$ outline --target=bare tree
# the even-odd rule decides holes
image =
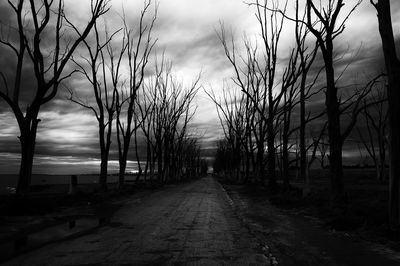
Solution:
[[[298,45],[296,49],[293,49],[288,65],[282,77],[282,85],[283,97],[280,109],[279,108],[277,117],[282,123],[280,131],[281,140],[282,174],[284,186],[289,188],[289,168],[291,163],[296,162],[300,158],[300,173],[305,172],[299,176],[302,180],[306,180],[307,160],[307,152],[310,147],[307,148],[305,134],[306,125],[325,115],[325,111],[319,112],[315,114],[305,112],[306,102],[314,96],[320,93],[322,89],[313,90],[315,83],[319,76],[319,71],[315,76],[311,82],[307,83],[307,75],[314,59],[309,60],[308,55],[303,54],[306,50],[303,45]],[[297,143],[297,136],[295,144],[293,140],[292,135],[300,130],[299,140],[300,138],[300,157],[295,159],[291,160],[289,155],[290,151]],[[299,105],[300,109],[300,124],[295,124],[293,120],[293,110]]]
[[[311,141],[306,149],[306,155],[311,148],[311,152],[310,159],[305,161],[307,161],[307,170],[309,170],[315,160],[318,160],[320,163],[321,169],[324,169],[324,163],[326,155],[328,144],[325,139],[326,137],[326,132],[327,122],[325,122],[322,127],[323,128],[319,130],[319,133],[316,137],[310,129]],[[317,156],[317,151],[319,154],[319,156]]]
[[[138,24],[137,35],[128,27],[125,14],[123,16],[124,28],[126,43],[128,66],[128,85],[126,89],[119,89],[117,85],[114,88],[117,94],[117,136],[119,156],[119,186],[123,188],[127,161],[132,135],[135,134],[135,142],[137,142],[137,136],[136,132],[142,122],[138,119],[136,107],[138,90],[142,85],[144,78],[146,69],[150,54],[156,42],[151,36],[154,25],[157,15],[157,7],[149,25],[145,23],[145,19],[151,5],[151,1],[146,1],[140,15]],[[138,178],[140,177],[141,169],[140,161],[138,158],[139,171]],[[137,149],[137,143],[135,143],[136,158],[139,156]]]
[[[74,95],[74,91],[70,90],[69,100],[93,112],[98,123],[100,154],[101,159],[100,168],[99,183],[103,191],[107,191],[107,178],[109,154],[111,144],[112,124],[116,110],[116,91],[114,88],[118,82],[120,63],[126,48],[125,42],[122,43],[122,48],[117,60],[117,65],[114,64],[114,58],[113,49],[110,43],[114,35],[120,31],[114,32],[111,36],[105,29],[105,36],[102,42],[97,23],[95,23],[94,28],[95,43],[93,45],[85,40],[83,41],[87,49],[88,56],[83,58],[84,64],[74,59],[75,64],[80,68],[79,72],[83,74],[89,82],[93,90],[93,94],[96,104],[92,105],[88,100],[84,100]],[[111,62],[110,69],[107,65],[109,60]],[[107,79],[111,73],[111,82]],[[108,53],[109,58],[105,58]]]
[[[142,132],[143,132],[146,144],[146,162],[144,172],[144,177],[146,180],[149,169],[150,174],[150,178],[151,182],[154,178],[155,158],[154,152],[155,148],[155,142],[153,133],[151,129],[152,123],[155,116],[155,110],[152,99],[150,98],[149,93],[145,93],[149,86],[143,85],[138,93],[139,94],[138,99],[140,99],[138,105],[140,119],[142,123],[140,124]]]
[[[386,142],[386,135],[387,121],[388,115],[386,101],[387,99],[384,90],[378,90],[370,94],[369,98],[370,98],[377,103],[367,107],[368,104],[366,100],[364,102],[364,106],[366,106],[362,112],[363,117],[365,118],[361,121],[365,121],[365,130],[358,129],[358,134],[363,145],[371,159],[372,159],[375,166],[377,179],[379,182],[383,182],[385,178]]]
[[[51,101],[57,94],[59,86],[63,81],[71,76],[75,71],[64,73],[67,65],[76,49],[86,38],[92,29],[97,19],[108,11],[108,1],[98,0],[91,1],[91,14],[86,25],[78,30],[67,17],[64,11],[64,1],[50,1],[46,0],[40,1],[25,1],[21,0],[16,3],[8,2],[15,15],[17,25],[8,25],[10,31],[14,31],[17,36],[15,41],[3,36],[0,41],[1,44],[9,48],[14,54],[16,59],[15,74],[11,77],[1,73],[3,80],[3,85],[0,91],[0,97],[11,107],[19,126],[20,134],[19,138],[21,146],[21,162],[17,189],[17,193],[22,194],[27,193],[31,182],[33,159],[35,151],[35,147],[37,128],[40,121],[38,117],[42,105]],[[35,92],[31,100],[21,99],[21,92],[29,89],[22,86],[25,65],[31,65],[35,81],[32,85]],[[69,29],[73,28],[77,37],[63,38]],[[54,45],[50,49],[49,45]]]
[[[275,126],[276,120],[275,118],[280,101],[286,89],[282,89],[280,93],[274,96],[274,92],[273,90],[276,85],[277,62],[279,42],[284,23],[284,16],[278,17],[279,15],[275,12],[270,13],[268,10],[269,1],[265,0],[261,6],[257,0],[257,9],[256,16],[258,20],[263,41],[264,50],[267,62],[264,66],[260,65],[261,61],[257,65],[263,81],[263,83],[267,90],[267,94],[268,116],[266,117],[267,133],[267,149],[268,153],[267,157],[268,165],[268,182],[269,186],[274,187],[276,186],[275,162],[276,150],[275,146],[276,128]],[[284,4],[284,14],[286,10],[287,0]],[[272,0],[273,6],[278,4]],[[264,112],[260,114],[264,116]]]
[[[292,112],[295,107],[299,102],[295,99],[300,95],[299,86],[297,86],[297,81],[301,74],[302,69],[297,67],[297,62],[299,59],[300,50],[298,45],[298,49],[292,49],[292,51],[289,60],[288,65],[285,69],[282,78],[282,84],[281,89],[283,93],[283,101],[278,120],[281,116],[282,126],[281,134],[282,166],[282,174],[285,188],[289,187],[289,152],[291,144],[289,143],[290,137],[295,130],[291,130],[292,124]]]
[[[317,159],[320,163],[321,169],[324,169],[326,165],[325,164],[325,160],[327,156],[327,152],[329,147],[329,144],[327,139],[326,134],[322,134],[322,135],[319,142],[312,141],[318,146],[316,146],[319,153],[319,157],[317,157]],[[316,140],[315,136],[312,140]]]
[[[279,104],[284,94],[285,89],[275,94],[274,89],[277,84],[276,76],[277,70],[278,50],[280,38],[283,27],[284,16],[280,16],[279,12],[271,11],[269,5],[272,5],[274,9],[278,5],[277,1],[271,1],[265,0],[261,2],[257,0],[256,2],[248,4],[256,6],[256,15],[262,41],[262,48],[259,52],[257,46],[253,47],[248,40],[245,43],[247,53],[243,63],[245,67],[240,66],[241,62],[238,62],[234,44],[232,41],[232,49],[228,47],[224,29],[222,28],[219,36],[227,57],[235,71],[235,77],[234,81],[253,103],[261,119],[258,122],[259,134],[256,141],[257,151],[257,157],[259,172],[262,182],[264,182],[264,150],[265,140],[267,143],[268,185],[275,188],[276,182],[275,163],[276,151],[275,142],[277,121],[276,116],[279,108]],[[285,14],[287,2],[285,2],[282,13]]]
[[[371,0],[371,3],[377,11],[380,35],[382,40],[382,45],[388,79],[387,95],[388,95],[389,129],[389,134],[390,138],[389,143],[390,164],[389,207],[389,223],[392,228],[398,228],[400,225],[400,167],[399,163],[400,153],[400,104],[400,61],[397,55],[392,26],[390,2],[389,0],[377,0],[377,2]]]
[[[233,94],[229,89],[223,89],[223,99],[217,99],[216,95],[212,92],[205,92],[215,104],[221,127],[222,127],[227,144],[232,152],[229,156],[230,157],[229,161],[231,165],[225,169],[230,171],[229,175],[235,176],[236,182],[240,180],[241,165],[242,161],[241,155],[244,142],[247,138],[245,135],[245,129],[246,125],[244,123],[243,109],[245,106],[243,100],[246,98],[242,95],[238,96]]]
[[[317,54],[318,48],[318,42],[316,42],[314,46],[309,52],[309,47],[307,44],[307,37],[309,36],[309,32],[306,26],[300,21],[305,21],[306,11],[301,19],[300,18],[299,1],[297,0],[296,3],[296,20],[295,18],[296,28],[295,33],[297,46],[299,50],[299,66],[301,70],[300,85],[300,93],[299,97],[300,105],[300,136],[299,134],[300,142],[299,144],[300,148],[300,178],[305,181],[306,175],[307,164],[306,159],[307,155],[306,142],[306,126],[307,122],[306,115],[306,100],[309,96],[315,83],[319,76],[319,73],[316,75],[314,80],[309,84],[307,84],[310,70],[313,64]]]
[[[338,88],[336,84],[338,78],[335,74],[334,61],[334,39],[344,32],[346,22],[350,16],[362,1],[357,1],[346,15],[340,19],[340,14],[344,5],[344,0],[337,0],[329,1],[325,6],[321,5],[315,5],[312,0],[307,0],[306,8],[307,10],[307,17],[306,22],[309,30],[315,36],[325,64],[326,84],[326,95],[325,102],[327,110],[328,122],[329,150],[330,171],[331,179],[331,201],[333,205],[339,205],[343,203],[344,198],[343,172],[342,165],[342,149],[344,141],[354,126],[358,115],[361,110],[360,105],[361,99],[366,96],[376,79],[372,83],[368,83],[364,90],[354,93],[349,99],[354,103],[342,108],[338,94]],[[351,107],[351,121],[342,132],[340,115]]]
[[[231,50],[228,45],[224,28],[222,24],[219,37],[224,48],[226,56],[234,68],[236,76],[232,80],[241,90],[244,95],[245,101],[241,100],[245,105],[245,118],[246,124],[245,128],[247,139],[246,139],[248,155],[250,155],[253,163],[253,169],[256,174],[256,178],[265,184],[265,142],[267,138],[267,119],[265,115],[268,112],[267,107],[267,87],[263,82],[262,76],[258,72],[258,67],[257,48],[253,48],[249,40],[245,40],[246,56],[240,61],[238,61],[234,42],[232,41]],[[233,108],[230,112],[227,104],[229,100],[225,96],[225,105],[220,103],[220,110],[226,109],[225,114],[225,121],[221,121],[224,126],[226,121],[232,128],[232,123],[237,114],[238,108]],[[238,134],[241,129],[235,129]],[[255,148],[256,153],[253,157]],[[218,102],[214,100],[215,104]]]
[[[176,175],[180,168],[175,162],[182,162],[182,154],[178,153],[183,150],[184,140],[188,138],[188,134],[187,127],[193,116],[195,111],[192,107],[193,100],[199,88],[199,84],[200,74],[188,87],[184,87],[181,83],[176,80],[172,73],[172,64],[165,61],[164,56],[160,62],[156,63],[155,75],[148,85],[146,90],[140,99],[139,107],[142,118],[146,116],[142,124],[142,129],[146,138],[148,158],[150,166],[151,175],[155,165],[157,165],[157,170],[158,180],[162,183],[169,181],[176,180]]]

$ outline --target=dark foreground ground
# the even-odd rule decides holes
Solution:
[[[48,245],[7,262],[5,265],[270,265],[272,258],[267,258],[263,253],[262,247],[250,233],[237,216],[231,205],[228,197],[219,183],[210,177],[189,183],[171,186],[141,198],[134,197],[125,201],[123,206],[116,212],[108,225],[90,234],[60,243]]]
[[[400,254],[382,246],[331,230],[317,219],[277,208],[271,205],[266,197],[253,191],[249,192],[248,187],[231,185],[222,186],[211,176],[199,180],[183,184],[168,186],[152,193],[129,197],[120,202],[123,206],[114,213],[109,224],[87,234],[57,243],[49,244],[28,253],[23,254],[5,263],[5,265],[400,265]]]
[[[299,208],[282,209],[272,205],[266,194],[266,189],[261,187],[252,187],[241,185],[229,185],[225,184],[224,187],[234,204],[236,211],[253,234],[264,241],[276,258],[280,265],[353,265],[400,265],[400,252],[392,249],[388,247],[387,242],[383,245],[376,242],[368,240],[358,235],[342,231],[335,230],[323,220],[310,215]]]

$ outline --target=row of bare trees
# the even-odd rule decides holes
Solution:
[[[189,133],[188,128],[188,124],[193,117],[195,110],[192,106],[193,100],[199,89],[199,83],[200,75],[194,80],[190,86],[185,87],[174,76],[172,72],[172,64],[163,58],[160,64],[156,66],[155,77],[148,85],[143,87],[141,91],[142,100],[138,106],[141,123],[140,125],[146,139],[146,144],[147,156],[144,174],[147,175],[148,169],[151,176],[153,176],[157,166],[158,179],[160,182],[171,181],[179,181],[185,176],[191,178],[199,174],[201,169],[200,147],[197,138]]]
[[[397,165],[399,146],[397,139],[398,122],[395,113],[398,107],[398,85],[399,61],[396,56],[390,17],[390,4],[388,0],[371,2],[377,10],[387,69],[388,85],[388,96],[379,90],[385,82],[384,75],[380,74],[369,78],[365,84],[346,84],[342,79],[348,69],[348,65],[340,69],[335,64],[344,56],[336,55],[335,40],[344,32],[346,22],[362,1],[354,2],[345,13],[344,0],[321,1],[317,3],[311,0],[301,1],[297,0],[294,12],[288,12],[287,1],[283,4],[273,0],[258,0],[248,4],[254,7],[261,38],[254,41],[244,39],[244,54],[239,54],[234,41],[230,41],[222,24],[219,36],[227,58],[233,68],[235,75],[232,79],[234,87],[225,89],[221,98],[210,92],[210,97],[216,105],[224,132],[224,140],[219,142],[215,166],[217,171],[229,170],[232,178],[239,179],[245,174],[244,180],[249,180],[251,172],[252,177],[264,184],[267,177],[269,186],[275,187],[277,162],[279,162],[285,186],[289,185],[289,167],[300,163],[300,177],[307,181],[307,169],[318,155],[324,156],[328,153],[331,188],[331,202],[334,207],[345,205],[345,193],[343,181],[343,145],[356,126],[361,117],[367,127],[367,132],[359,132],[361,139],[377,168],[377,175],[382,180],[385,170],[385,158],[386,106],[389,105],[390,161],[390,215],[391,225],[396,226],[400,224],[399,211],[400,207],[399,186]],[[285,23],[287,27],[293,27],[293,47],[288,51],[279,51],[281,34]],[[307,102],[322,91],[325,95],[325,109],[318,112],[307,112]],[[319,124],[320,133],[307,136],[307,128],[311,121],[315,121],[313,127]],[[316,58],[321,59],[323,66],[316,65]],[[318,123],[324,115],[328,121]],[[324,145],[329,147],[329,151],[325,151]],[[267,168],[267,175],[263,173]]]
[[[98,133],[101,163],[100,168],[99,183],[103,191],[107,190],[108,163],[113,139],[117,140],[119,164],[119,185],[123,188],[128,158],[136,158],[139,169],[138,180],[143,173],[140,157],[144,156],[139,150],[140,143],[146,142],[147,146],[144,175],[146,179],[148,172],[153,180],[156,174],[160,182],[180,180],[185,177],[194,177],[200,173],[205,164],[200,158],[200,144],[197,137],[191,134],[188,125],[194,115],[193,100],[199,88],[200,75],[188,88],[174,77],[172,71],[172,65],[163,58],[160,63],[155,59],[154,71],[150,68],[149,63],[157,40],[153,38],[152,33],[157,16],[157,7],[151,12],[152,2],[146,1],[134,28],[130,28],[124,11],[121,17],[123,28],[110,32],[104,20],[102,24],[99,18],[105,15],[111,8],[108,1],[96,0],[90,1],[90,16],[85,27],[73,23],[66,14],[63,1],[20,1],[15,3],[8,1],[9,6],[15,15],[14,21],[10,20],[8,25],[2,25],[2,34],[0,43],[15,54],[15,71],[1,72],[2,82],[0,96],[11,108],[17,120],[20,129],[21,163],[17,193],[26,194],[29,190],[31,179],[37,128],[41,106],[55,98],[60,84],[66,85],[65,81],[73,75],[81,75],[87,82],[92,92],[81,98],[77,89],[70,89],[69,100],[93,112],[98,124]],[[22,80],[32,74],[28,71],[33,72],[35,82],[26,87]],[[32,98],[22,97],[28,90],[34,93]],[[130,155],[132,148],[131,141],[134,141],[135,155]],[[79,47],[79,57],[74,55]],[[8,34],[3,33],[6,26]]]
[[[98,22],[94,27],[93,38],[84,42],[88,54],[78,59],[74,59],[74,63],[78,66],[80,72],[89,82],[93,90],[94,105],[87,100],[74,95],[71,89],[69,100],[92,111],[97,119],[99,131],[99,141],[101,162],[99,182],[103,190],[107,190],[107,177],[109,156],[112,139],[113,124],[115,121],[118,148],[119,170],[119,186],[123,186],[129,151],[132,137],[139,127],[135,107],[138,101],[138,92],[143,83],[146,69],[152,49],[156,42],[151,35],[157,15],[156,9],[148,25],[144,22],[148,14],[151,2],[146,2],[137,24],[137,36],[129,26],[124,12],[122,19],[123,28],[109,33],[106,24],[103,30],[99,30]]]

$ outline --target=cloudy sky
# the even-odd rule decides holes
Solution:
[[[158,16],[153,36],[158,39],[155,51],[159,54],[165,51],[166,57],[173,61],[174,73],[183,82],[189,84],[201,71],[201,82],[203,89],[219,94],[225,81],[229,81],[233,74],[216,33],[222,22],[228,30],[232,30],[234,41],[240,47],[244,35],[252,37],[257,35],[258,29],[254,14],[254,8],[250,7],[240,0],[159,0]],[[98,154],[97,122],[91,113],[66,100],[66,91],[61,90],[59,94],[53,101],[42,108],[38,134],[34,173],[61,173],[66,174],[79,171],[92,173],[99,163]],[[377,22],[375,11],[368,1],[364,0],[349,20],[345,32],[336,42],[337,52],[344,54],[337,67],[345,66],[350,60],[352,63],[344,80],[355,79],[360,82],[371,74],[383,70]],[[0,168],[2,173],[18,173],[19,155],[18,128],[14,117],[4,102],[0,100]],[[216,139],[222,137],[222,133],[214,106],[202,90],[196,99],[197,111],[192,127],[193,132],[203,137],[203,148],[210,148]],[[103,19],[112,30],[121,27],[119,16],[122,5],[133,28],[144,2],[140,0],[110,0],[112,9]],[[74,21],[82,24],[85,20],[88,1],[65,0],[67,15]],[[8,74],[13,70],[9,66],[13,64],[9,51],[0,46],[0,71]],[[292,44],[290,37],[293,33],[293,26],[288,22],[284,29],[281,45],[281,57],[285,57],[284,53]],[[400,35],[400,2],[391,0],[395,34]],[[68,84],[76,84],[74,89],[81,93],[89,89],[78,75],[72,77]],[[3,0],[0,6],[0,15],[4,33],[4,25],[10,17],[9,8]],[[322,106],[324,100],[318,99],[311,104]],[[347,8],[356,2],[355,0],[346,0]],[[288,8],[292,9],[295,1],[289,1]],[[350,147],[345,155],[352,155]],[[29,90],[29,84],[27,80],[25,86]],[[116,146],[112,147],[114,155]],[[25,97],[30,97],[28,91]],[[0,89],[5,89],[1,84]]]

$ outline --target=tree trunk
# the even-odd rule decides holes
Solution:
[[[291,101],[291,99],[287,99],[287,96],[285,91],[284,100],[285,103],[284,108],[284,116],[283,120],[284,122],[282,136],[282,170],[284,185],[285,188],[289,188],[290,185],[289,176],[289,132],[291,120],[290,119],[292,106],[290,101]]]
[[[385,151],[383,150],[384,151],[380,151],[380,156],[379,160],[380,170],[379,168],[380,173],[379,174],[381,182],[384,182],[386,178],[385,169]]]
[[[166,139],[164,143],[164,148],[162,153],[163,161],[163,166],[164,164],[163,171],[163,176],[164,180],[166,183],[170,181],[171,176],[170,175],[170,169],[169,154],[170,150],[169,143],[169,138],[166,137]]]
[[[397,106],[392,106],[388,109],[394,109],[396,111],[390,110],[389,119],[391,125],[390,130],[390,150],[389,148],[390,156],[389,185],[389,222],[392,229],[398,229],[400,226],[400,168],[399,164],[400,158],[400,123],[399,114],[400,112],[399,107],[400,97],[397,97],[398,101],[396,103]],[[397,90],[400,90],[400,81],[397,86]],[[395,92],[399,94],[399,91]]]
[[[390,156],[389,189],[389,224],[392,229],[398,229],[400,226],[400,163],[400,115],[399,117],[400,109],[400,62],[397,56],[393,32],[390,7],[390,0],[379,0],[375,7],[377,9],[380,35],[382,40],[382,44],[388,80],[387,94],[388,98],[389,128],[389,152]]]
[[[259,180],[260,180],[262,185],[265,185],[265,181],[264,164],[264,145],[263,141],[259,141],[258,145],[257,146],[257,159],[256,161],[258,174]]]
[[[245,178],[244,182],[247,183],[249,182],[250,168],[250,155],[248,150],[246,146],[246,153],[245,170]],[[247,147],[247,144],[246,145]]]
[[[137,133],[137,129],[135,129],[134,136],[135,150],[135,154],[138,166],[138,172],[135,183],[136,181],[137,183],[140,179],[143,172],[140,160],[138,149]],[[135,121],[135,128],[137,128],[137,124]]]
[[[333,64],[333,46],[332,41],[327,41],[327,49],[323,55],[324,57],[326,74],[327,84],[325,104],[327,109],[328,123],[329,147],[330,154],[329,158],[330,164],[331,194],[331,204],[334,206],[341,206],[344,202],[344,190],[343,179],[342,156],[342,142],[340,122],[340,115],[339,104],[337,96],[337,89],[335,83],[335,78]]]
[[[289,110],[285,110],[282,137],[282,166],[283,184],[286,189],[289,188],[289,137],[290,117],[290,112],[287,111]],[[285,109],[290,108],[290,106],[288,107],[284,106]],[[285,97],[286,99],[286,94]]]
[[[119,189],[122,189],[124,185],[125,181],[125,175],[127,163],[127,150],[125,147],[125,140],[124,140],[122,153],[118,153],[120,154],[119,163],[119,184],[118,182]]]
[[[305,86],[306,76],[303,76],[302,78],[300,90],[300,139],[299,143],[300,149],[300,179],[305,182],[306,174],[306,168],[308,168],[306,161],[307,151],[306,152],[305,133],[306,122],[305,115]]]
[[[125,177],[127,162],[128,154],[130,143],[130,136],[129,138],[127,134],[123,139],[123,149],[121,154],[120,152],[119,165],[119,188],[122,189],[124,185],[125,181]]]
[[[273,120],[271,124],[271,122],[269,122],[268,127],[267,144],[268,156],[267,158],[268,162],[268,185],[273,189],[276,185],[275,160],[276,162],[275,155],[275,134],[273,124]],[[271,118],[270,116],[270,120],[272,120]]]
[[[288,188],[290,184],[289,177],[289,160],[288,145],[287,140],[286,142],[284,138],[284,143],[282,149],[282,170],[284,185],[285,188]]]
[[[150,162],[149,168],[150,166],[150,182],[153,182],[155,173],[155,163],[156,159],[154,157],[153,150],[151,150],[150,160],[149,164]]]
[[[146,163],[144,173],[144,180],[146,181],[147,176],[148,174],[149,166],[151,166],[152,160],[150,145],[149,140],[147,140],[146,143]]]
[[[158,161],[157,165],[158,171],[157,173],[158,179],[162,184],[164,182],[163,171],[163,162],[162,157],[163,155],[161,147],[158,148],[157,157]]]
[[[99,184],[102,191],[107,191],[107,181],[108,163],[108,152],[104,150],[102,150],[101,153],[101,164],[100,169]]]
[[[276,166],[275,158],[276,154],[275,145],[275,131],[274,122],[275,116],[274,107],[276,103],[274,101],[273,96],[273,92],[272,81],[268,86],[268,108],[267,131],[267,143],[268,157],[267,155],[268,163],[268,184],[270,188],[275,188],[276,186],[276,181],[275,164]]]
[[[383,183],[382,182],[380,174],[380,161],[379,163],[377,159],[375,163],[375,168],[377,180],[379,183]]]
[[[120,158],[119,163],[119,181],[118,186],[119,184],[119,189],[122,189],[124,187],[125,181],[125,175],[127,162],[126,158]]]
[[[306,164],[306,166],[304,180],[303,197],[307,197],[311,192],[310,176],[309,169],[309,163],[306,156],[305,160]]]
[[[142,168],[140,167],[139,166],[138,172],[136,177],[135,182],[138,183],[140,179],[143,172]]]
[[[99,131],[100,147],[101,155],[100,153],[101,161],[100,170],[99,183],[100,187],[103,192],[107,191],[107,181],[108,165],[109,153],[111,133],[110,130],[110,126],[108,126],[109,130],[106,135],[106,140],[105,137],[105,131],[104,120],[101,119],[99,122]]]
[[[234,158],[236,165],[235,164],[236,171],[236,182],[239,182],[240,184],[241,178],[241,169],[242,161],[240,139],[240,137],[236,136],[235,145],[235,153],[234,151],[235,160]]]
[[[35,146],[36,136],[37,130],[37,126],[40,120],[36,119],[36,114],[33,119],[24,118],[24,120],[20,129],[21,134],[20,138],[21,150],[21,159],[19,176],[17,186],[17,194],[23,195],[29,193],[30,189],[32,174],[33,162]]]

